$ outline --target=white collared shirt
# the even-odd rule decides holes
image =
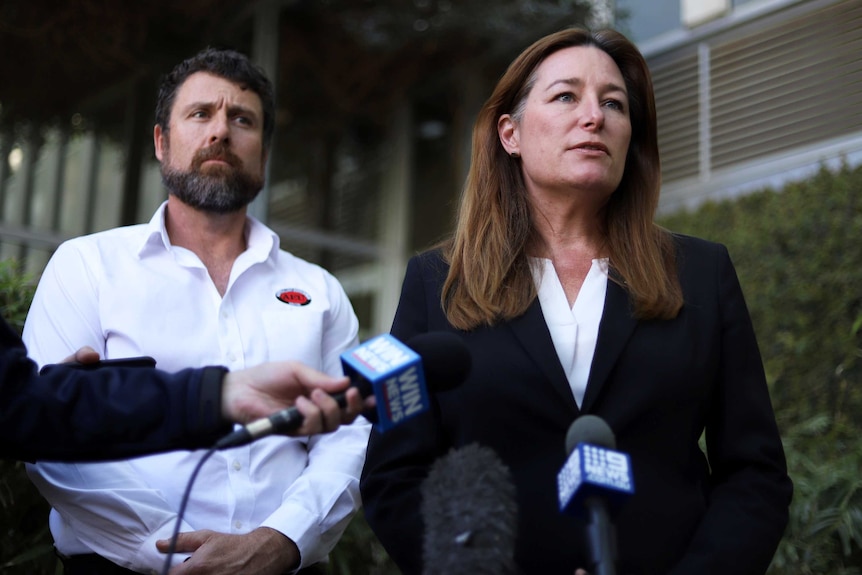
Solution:
[[[573,305],[569,306],[567,297],[551,260],[544,258],[531,258],[533,264],[531,268],[538,292],[538,299],[560,362],[567,377],[578,407],[581,407],[596,346],[599,326],[603,312],[608,278],[608,259],[594,259]]]
[[[24,337],[30,356],[39,364],[58,362],[87,344],[107,359],[150,354],[164,371],[218,364],[236,370],[275,360],[296,360],[329,374],[342,375],[340,353],[358,342],[358,321],[340,283],[327,271],[279,249],[278,235],[251,217],[246,221],[247,250],[235,260],[225,295],[221,297],[201,261],[189,250],[171,245],[165,229],[163,204],[148,224],[123,227],[71,240],[59,247],[43,273],[25,326]],[[211,529],[219,532],[242,534],[264,525],[283,533],[299,546],[303,567],[325,558],[360,505],[358,486],[370,425],[361,418],[331,434],[302,438],[269,437],[239,448],[218,451],[209,459],[195,481],[181,530]],[[185,486],[203,451],[180,451],[112,463],[63,464],[41,463],[28,467],[31,478],[53,507],[50,524],[58,552],[68,555],[95,552],[129,569],[160,571],[165,557],[155,549],[156,539],[170,539]]]

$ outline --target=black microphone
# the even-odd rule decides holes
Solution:
[[[459,449],[454,449],[436,461],[421,486],[422,503],[421,512],[425,524],[423,546],[423,575],[474,575],[479,574],[510,575],[515,573],[514,552],[517,528],[517,513],[516,492],[510,472],[493,450],[473,443]]]
[[[448,332],[428,332],[412,337],[408,347],[389,334],[379,335],[343,353],[341,358],[345,374],[351,378],[351,386],[357,387],[363,399],[373,393],[377,400],[377,411],[372,417],[380,430],[384,431],[406,419],[426,411],[430,406],[427,387],[436,392],[446,391],[461,384],[471,369],[471,356],[464,342],[458,335]],[[300,427],[304,418],[296,407],[291,407],[249,424],[220,439],[214,446],[219,449],[244,445],[264,436],[292,431]],[[340,407],[346,407],[346,393],[343,392],[333,395]]]
[[[575,420],[569,429],[566,438],[566,450],[570,455],[558,475],[558,488],[561,511],[588,519],[587,531],[590,560],[589,571],[591,575],[615,575],[617,551],[616,533],[610,516],[634,491],[629,455],[615,451],[616,441],[610,426],[602,419],[593,415],[583,415]]]

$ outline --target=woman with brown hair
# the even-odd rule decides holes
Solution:
[[[392,332],[399,339],[435,329],[459,332],[472,352],[473,370],[462,387],[436,396],[433,410],[388,432],[372,434],[361,484],[366,517],[390,555],[406,574],[422,572],[421,484],[433,462],[449,450],[475,442],[493,448],[512,473],[519,504],[515,560],[523,573],[568,574],[588,564],[584,521],[559,512],[556,479],[566,459],[565,437],[570,424],[583,413],[597,415],[611,425],[619,450],[630,455],[635,491],[616,518],[619,574],[764,574],[784,529],[792,490],[753,329],[730,257],[722,245],[670,233],[653,223],[659,195],[660,169],[653,90],[647,63],[634,45],[617,32],[573,28],[540,39],[515,59],[482,109],[474,127],[472,160],[453,238],[439,248],[410,259]],[[706,453],[697,444],[705,431]]]

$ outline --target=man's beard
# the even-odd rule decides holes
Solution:
[[[222,143],[198,150],[192,160],[191,167],[186,171],[169,167],[167,156],[160,166],[163,185],[178,199],[189,206],[201,211],[218,214],[224,214],[236,212],[248,205],[257,195],[263,187],[263,179],[243,170],[241,160]],[[225,161],[229,166],[217,165],[209,166],[205,173],[201,168],[204,161],[217,158]]]

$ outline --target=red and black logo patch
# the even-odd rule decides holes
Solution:
[[[275,294],[278,300],[289,305],[296,306],[304,306],[311,303],[311,297],[304,291],[294,288],[280,290]]]

